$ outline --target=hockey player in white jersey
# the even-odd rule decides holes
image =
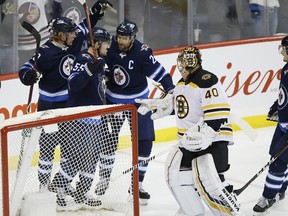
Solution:
[[[137,110],[142,114],[150,110],[154,111],[151,118],[155,119],[168,115],[174,110],[176,116],[179,142],[170,152],[166,161],[166,181],[169,188],[180,207],[176,215],[188,216],[205,215],[204,207],[202,201],[207,205],[214,215],[241,215],[240,207],[233,192],[233,186],[228,183],[225,179],[224,174],[229,168],[228,157],[228,145],[233,143],[233,131],[229,122],[230,108],[226,95],[216,75],[202,68],[202,63],[201,54],[198,48],[193,46],[188,46],[181,50],[177,59],[177,66],[182,77],[176,85],[173,94],[167,94],[164,99],[137,99],[136,102],[141,103],[141,108]]]

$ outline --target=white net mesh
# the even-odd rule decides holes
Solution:
[[[133,132],[137,130],[132,118],[132,110],[124,106],[105,106],[113,111],[105,114],[101,113],[103,107],[84,107],[54,110],[32,114],[20,118],[7,121],[0,125],[0,129],[7,125],[19,125],[23,128],[8,132],[8,159],[10,215],[13,216],[20,212],[22,197],[30,193],[50,191],[56,193],[58,215],[67,215],[67,211],[72,215],[85,211],[94,215],[133,215],[134,205],[132,201],[132,197],[128,192],[133,182],[130,174],[117,176],[132,166],[132,156],[138,153],[132,148]],[[27,129],[24,124],[35,121],[42,126],[27,124]],[[93,110],[99,110],[98,112],[93,114]]]

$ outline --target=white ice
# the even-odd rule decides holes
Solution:
[[[235,144],[230,147],[230,160],[231,168],[226,174],[226,178],[233,184],[236,189],[239,189],[259,171],[265,166],[270,159],[268,153],[270,142],[272,138],[274,130],[274,127],[268,127],[266,128],[256,129],[258,137],[255,141],[252,141],[241,131],[234,133],[234,138]],[[165,160],[168,153],[167,153],[150,162],[144,183],[144,188],[152,195],[147,206],[141,206],[140,211],[140,216],[174,216],[179,207],[176,201],[168,189],[165,181],[164,172]],[[253,214],[252,208],[261,196],[267,172],[267,168],[254,182],[239,195],[238,199],[241,205],[242,211],[246,216],[252,216]],[[288,198],[287,198],[273,206],[268,214],[264,216],[287,216],[288,208]],[[154,145],[152,155],[154,155],[172,146],[176,142],[168,142]],[[66,215],[85,215],[86,216],[95,215],[95,212],[78,212],[75,214],[70,213]],[[210,216],[213,214],[206,208],[205,215]]]
[[[226,178],[233,184],[236,189],[240,188],[254,176],[259,171],[266,165],[270,158],[268,154],[269,147],[275,127],[268,127],[255,130],[258,136],[256,140],[252,141],[241,131],[234,133],[234,140],[235,144],[229,148],[230,152],[230,157],[229,159],[231,167],[226,174]],[[179,207],[176,201],[168,189],[165,181],[164,172],[165,159],[167,154],[166,154],[150,162],[148,169],[144,183],[144,188],[151,194],[151,198],[147,206],[141,206],[141,216],[174,216]],[[242,211],[246,216],[252,216],[253,214],[252,208],[256,204],[262,193],[267,172],[267,168],[256,180],[251,183],[249,187],[244,190],[238,197],[241,205]],[[272,207],[269,213],[264,216],[288,216],[288,197]],[[153,154],[157,154],[176,142],[169,142],[171,143],[166,143],[154,145],[153,150]],[[207,208],[205,214],[205,215],[210,216],[212,214]]]

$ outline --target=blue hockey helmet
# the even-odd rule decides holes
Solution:
[[[126,20],[120,24],[117,28],[116,31],[117,35],[120,35],[133,37],[134,36],[135,38],[138,32],[138,29],[136,23]]]
[[[283,46],[288,47],[288,36],[286,36],[282,39],[281,44]]]
[[[282,45],[279,45],[279,48],[278,48],[281,53],[280,49],[280,46],[283,48],[281,49],[285,49],[287,56],[288,54],[288,36],[286,36],[282,39],[281,44]]]
[[[102,42],[106,41],[106,42],[110,43],[111,37],[109,33],[106,29],[94,26],[92,30],[94,41]]]
[[[73,20],[69,18],[65,17],[61,17],[59,18],[53,19],[49,24],[50,29],[48,30],[54,35],[56,35],[60,32],[64,32],[64,33],[76,31],[77,27],[77,26]]]

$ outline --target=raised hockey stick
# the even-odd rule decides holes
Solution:
[[[123,171],[115,176],[114,175],[111,179],[111,181],[114,181],[119,178],[135,170],[136,169],[137,169],[141,166],[146,164],[155,159],[165,154],[166,152],[171,150],[173,148],[171,147],[168,148],[152,156],[147,159],[140,162],[141,163],[136,164],[129,168]]]
[[[91,23],[89,14],[89,10],[88,5],[86,1],[87,0],[78,0],[79,3],[83,5],[85,12],[88,26],[89,34],[89,38],[91,46],[93,50],[93,54],[95,60],[96,59],[98,58],[98,53],[97,53],[94,45],[94,41],[93,36]],[[103,104],[106,105],[107,105],[107,101],[105,96],[106,88],[106,84],[105,80],[102,80],[103,98]],[[110,119],[110,117],[108,114],[107,119],[108,128],[110,135],[112,132],[112,127]],[[107,5],[109,6],[105,6],[108,8],[111,7],[108,3]],[[98,79],[101,80],[102,78]]]
[[[23,21],[22,23],[21,21],[21,26],[29,32],[35,39],[36,40],[36,44],[34,64],[33,66],[35,71],[36,71],[37,62],[38,58],[38,51],[40,46],[41,36],[37,30],[29,23],[25,21]],[[30,112],[32,97],[34,84],[30,85],[29,95],[28,97],[27,108],[26,112],[28,113]]]
[[[271,158],[265,166],[261,168],[261,170],[256,173],[244,186],[238,189],[234,190],[234,193],[237,195],[241,194],[256,178],[262,174],[265,169],[271,165],[283,152],[288,149],[288,144],[284,146],[276,155]]]
[[[93,50],[93,55],[96,60],[98,57],[98,55],[95,48],[94,43],[92,28],[90,18],[88,4],[87,5],[86,0],[78,0],[79,3],[82,4],[85,12],[87,22],[89,33],[89,38],[91,46]]]

